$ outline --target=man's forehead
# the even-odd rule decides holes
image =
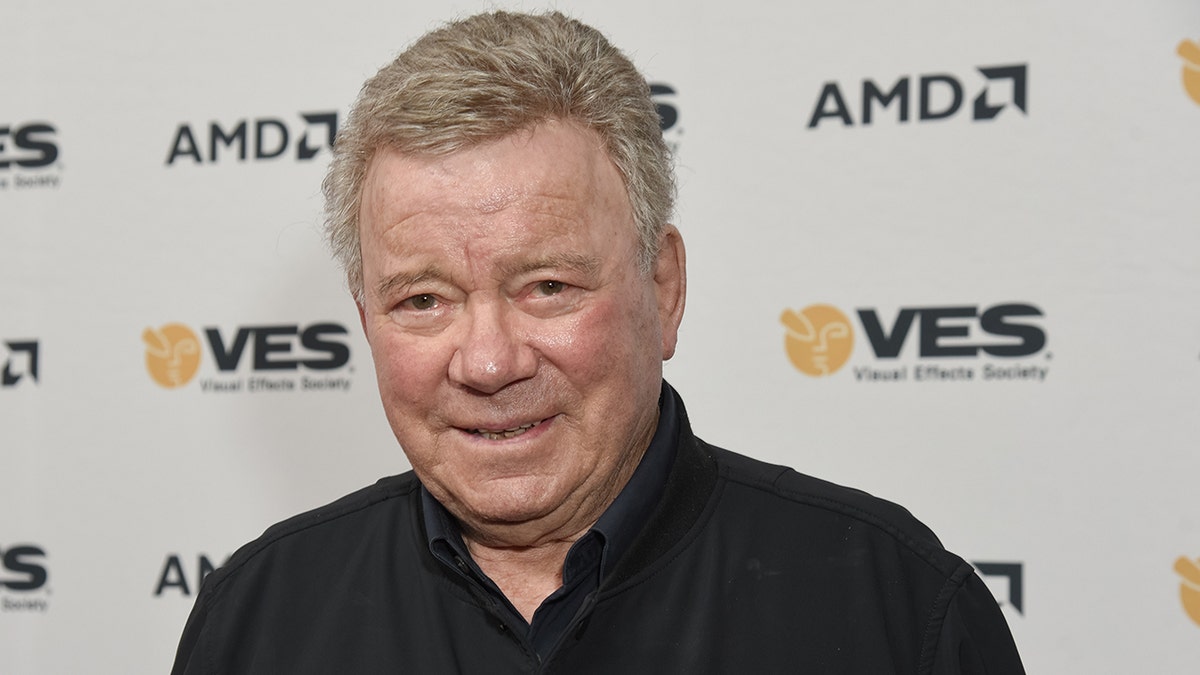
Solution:
[[[367,166],[368,175],[382,165],[404,163],[415,169],[435,175],[450,177],[474,170],[518,160],[531,153],[546,153],[555,156],[560,165],[573,164],[593,168],[606,165],[616,168],[600,135],[591,128],[572,120],[549,119],[504,135],[468,144],[455,144],[445,151],[412,150],[400,145],[384,143],[374,150]],[[542,168],[522,162],[517,168]],[[514,172],[511,166],[505,173],[511,176]]]
[[[495,187],[492,191],[478,196],[472,207],[481,214],[489,214],[501,211],[510,205],[521,196],[521,192],[515,185],[503,185]]]
[[[437,219],[494,214],[516,205],[547,216],[571,218],[590,208],[629,208],[622,176],[608,157],[595,132],[571,123],[547,122],[532,130],[524,130],[499,139],[441,155],[413,154],[394,147],[383,148],[372,158],[364,185],[362,216],[376,226],[387,227],[415,217]]]

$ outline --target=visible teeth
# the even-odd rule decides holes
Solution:
[[[539,423],[535,422],[513,428],[499,431],[494,431],[482,429],[477,429],[473,432],[490,440],[498,440],[511,438],[524,433]]]

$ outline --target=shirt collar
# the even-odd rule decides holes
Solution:
[[[608,575],[650,517],[662,496],[674,459],[678,436],[678,423],[675,399],[664,380],[659,401],[659,419],[655,433],[639,465],[625,487],[591,529],[603,537],[605,544],[601,560],[601,579]]]

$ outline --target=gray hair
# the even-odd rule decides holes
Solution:
[[[455,21],[425,35],[365,83],[335,143],[333,158],[323,183],[327,236],[334,255],[345,271],[351,292],[360,302],[364,296],[359,221],[363,180],[374,154],[383,147],[418,155],[445,155],[467,147],[499,139],[551,119],[572,120],[596,132],[625,182],[640,243],[640,266],[648,273],[658,253],[660,236],[671,217],[675,193],[671,162],[647,82],[628,59],[595,29],[556,12],[537,15],[496,12]]]

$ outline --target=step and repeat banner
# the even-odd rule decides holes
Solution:
[[[1031,673],[1195,673],[1200,663],[1200,6],[1194,1],[1041,3],[684,1],[559,2],[554,6],[603,29],[648,75],[680,180],[677,221],[688,247],[691,284],[679,352],[666,368],[702,437],[725,447],[868,491],[905,505],[977,568],[1000,602]],[[541,10],[539,3],[412,2],[164,3],[13,2],[4,8],[0,117],[0,673],[165,673],[202,578],[269,525],[407,467],[378,403],[371,361],[351,300],[322,243],[319,186],[337,131],[362,81],[415,38],[445,20],[500,6]]]

